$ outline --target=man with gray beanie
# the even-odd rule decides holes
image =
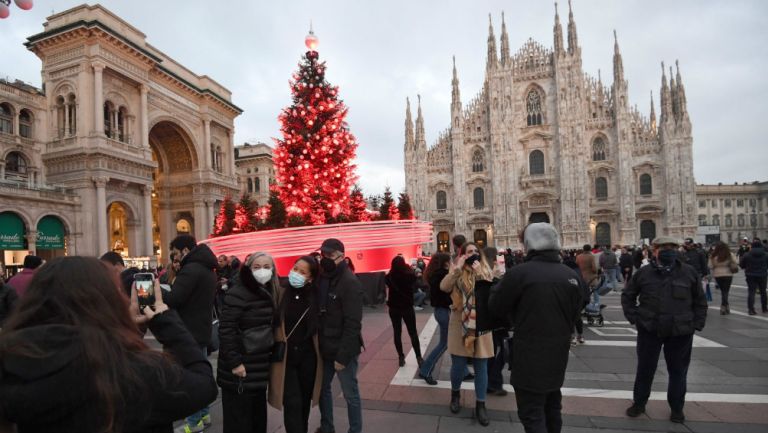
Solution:
[[[490,315],[498,319],[511,317],[514,329],[514,334],[511,347],[511,383],[514,387],[519,417],[527,433],[549,433],[560,432],[562,427],[561,408],[562,395],[560,389],[563,385],[568,359],[572,327],[581,309],[584,282],[578,273],[560,262],[560,240],[556,230],[550,223],[534,223],[528,225],[522,235],[527,255],[525,263],[509,269],[502,280],[492,288],[489,300]]]

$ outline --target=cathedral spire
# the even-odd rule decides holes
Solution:
[[[452,103],[451,105],[452,111],[461,110],[461,101],[460,96],[459,83],[456,66],[455,56],[453,56],[453,65],[452,88]]]
[[[569,12],[568,35],[568,50],[569,54],[575,54],[578,50],[578,42],[576,26],[573,15],[571,0],[568,1],[569,7]]]
[[[687,114],[687,100],[685,94],[685,90],[682,81],[678,60],[675,61],[676,67],[677,92],[679,103],[679,109],[681,114]]]
[[[488,47],[487,66],[487,70],[495,69],[498,63],[498,56],[496,46],[496,41],[493,28],[491,16],[489,13],[489,26]]]
[[[500,38],[501,50],[501,65],[505,67],[510,57],[509,41],[508,34],[506,28],[504,16],[504,12],[502,10],[502,29]]]
[[[670,91],[670,98],[672,110],[673,115],[676,120],[680,112],[679,105],[678,90],[675,78],[673,72],[672,66],[669,66],[670,78],[670,85],[669,83]]]
[[[672,109],[671,108],[670,91],[667,82],[666,73],[663,60],[661,63],[662,75],[662,79],[660,97],[660,106],[661,110],[660,121],[663,125],[670,117]]]
[[[405,131],[405,146],[406,150],[412,149],[415,143],[414,132],[414,126],[412,118],[409,98],[406,98],[406,108]]]
[[[559,3],[555,2],[555,13],[554,36],[554,49],[556,55],[563,54],[563,33],[558,11],[558,4]]]
[[[614,56],[613,60],[614,74],[614,83],[620,83],[624,81],[623,60],[620,52],[619,47],[616,30],[614,28],[614,37],[615,41],[614,46]]]
[[[415,140],[417,148],[423,142],[425,142],[424,123],[421,106],[421,96],[417,95],[418,104],[417,113],[416,125]]]
[[[653,98],[653,93],[651,89],[650,94],[650,122],[651,130],[654,131],[656,130],[656,116]]]

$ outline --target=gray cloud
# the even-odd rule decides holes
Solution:
[[[234,102],[246,111],[236,122],[236,142],[259,140],[268,142],[279,133],[277,115],[291,101],[287,82],[304,51],[303,40],[311,20],[320,39],[320,57],[328,62],[327,79],[340,87],[341,96],[350,108],[348,123],[360,142],[358,164],[365,193],[380,193],[387,184],[396,192],[403,188],[402,156],[405,97],[421,93],[428,144],[433,143],[439,132],[449,125],[451,55],[456,55],[463,102],[468,102],[482,87],[486,50],[488,12],[492,14],[497,37],[500,33],[500,12],[504,10],[513,53],[530,37],[551,48],[554,10],[550,2],[513,0],[479,1],[301,1],[287,2],[247,1],[213,2],[168,0],[163,2],[106,0],[101,3],[146,34],[148,42],[197,73],[209,75],[232,91]],[[698,183],[764,180],[768,152],[758,127],[768,116],[768,106],[761,98],[768,93],[768,83],[759,71],[768,70],[768,30],[760,20],[768,11],[768,2],[757,0],[718,1],[686,0],[573,0],[585,72],[596,77],[598,68],[607,84],[612,78],[613,28],[617,29],[632,101],[646,114],[649,109],[649,92],[653,90],[658,109],[661,60],[670,65],[679,58],[693,125],[695,175]],[[11,18],[0,22],[0,37],[4,42],[0,74],[39,84],[40,61],[22,46],[27,36],[40,32],[52,5],[38,1],[33,10],[25,13],[13,7]],[[57,12],[79,4],[72,0],[54,2]],[[567,20],[567,2],[563,0],[559,11],[564,25]]]

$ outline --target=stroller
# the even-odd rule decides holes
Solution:
[[[592,279],[588,284],[590,293],[591,302],[588,303],[585,308],[585,315],[587,319],[587,324],[591,326],[596,325],[600,327],[604,326],[604,318],[601,311],[607,306],[600,303],[600,296],[603,296],[607,294],[613,289],[605,284],[606,278],[605,274],[602,274]]]

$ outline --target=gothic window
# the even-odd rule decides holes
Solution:
[[[725,199],[724,204],[725,207],[730,208],[731,206],[731,199]]]
[[[593,161],[603,161],[607,159],[607,152],[605,140],[601,137],[596,137],[593,141],[592,145],[593,155]]]
[[[76,109],[76,98],[74,94],[70,94],[68,98],[67,104],[68,120],[67,126],[69,135],[75,135],[76,133],[77,110]]]
[[[544,174],[545,170],[544,161],[544,155],[542,151],[538,150],[535,150],[529,154],[529,170],[531,175],[539,175]]]
[[[756,199],[749,199],[749,205],[751,208],[755,208],[757,206],[757,202]]]
[[[5,169],[6,177],[10,175],[26,175],[28,170],[28,166],[26,158],[22,154],[18,152],[11,152],[6,156],[5,163]]]
[[[755,214],[751,214],[750,217],[750,226],[752,227],[756,227],[757,225],[757,215]]]
[[[640,235],[641,239],[647,239],[651,242],[656,236],[656,229],[655,222],[651,220],[642,220],[640,226]]]
[[[473,190],[473,200],[474,208],[476,209],[480,209],[484,208],[484,191],[482,188],[478,187]]]
[[[739,214],[737,218],[739,227],[744,227],[745,225],[745,218],[744,214]]]
[[[437,250],[440,252],[445,252],[445,253],[449,252],[449,233],[445,231],[442,231],[437,234]]]
[[[648,174],[642,174],[640,177],[640,195],[652,195],[652,177]]]
[[[720,224],[720,216],[716,214],[717,215],[713,215],[712,220],[712,225],[719,226]]]
[[[732,215],[730,214],[726,214],[725,217],[725,226],[727,227],[731,227],[733,226]]]
[[[253,182],[251,178],[248,178],[247,183],[247,189],[248,193],[252,193],[253,191]]]
[[[223,170],[223,154],[222,150],[220,146],[216,146],[215,150],[216,162],[216,171],[220,172],[220,174]]]
[[[62,139],[65,135],[65,102],[63,97],[59,96],[56,101],[57,103],[56,108],[57,130],[57,137]]]
[[[0,133],[11,134],[13,133],[13,111],[10,105],[6,103],[2,103],[0,106]]]
[[[484,248],[487,244],[487,233],[484,229],[479,229],[474,231],[473,235],[474,243],[480,248]]]
[[[255,192],[260,192],[260,178],[256,177],[254,180],[254,188]]]
[[[737,207],[744,207],[744,200],[742,199],[737,199]]]
[[[706,201],[704,200],[700,200],[699,203],[699,208],[705,208],[706,206]]]
[[[19,115],[19,136],[26,138],[32,138],[32,116],[30,111],[26,109],[22,109]]]
[[[127,123],[127,109],[121,106],[117,112],[117,139],[122,142],[128,142],[126,123]]]
[[[113,124],[112,120],[114,109],[114,105],[109,101],[104,102],[104,131],[106,136],[112,138],[113,136]]]
[[[527,119],[527,126],[540,125],[542,124],[542,99],[540,94],[537,90],[533,89],[528,92],[526,99]]]
[[[472,172],[484,172],[484,161],[485,157],[483,149],[476,149],[473,154],[472,161]]]
[[[603,222],[597,224],[595,231],[595,244],[602,246],[609,246],[612,244],[611,239],[611,229],[610,224]]]
[[[595,182],[595,194],[597,199],[607,199],[608,195],[608,190],[607,181],[605,177],[598,177]]]
[[[707,220],[706,222],[707,216],[703,214],[699,214],[698,217],[699,226],[706,226],[707,224]]]
[[[436,194],[436,209],[439,210],[443,210],[447,209],[447,195],[445,191],[438,191]]]

